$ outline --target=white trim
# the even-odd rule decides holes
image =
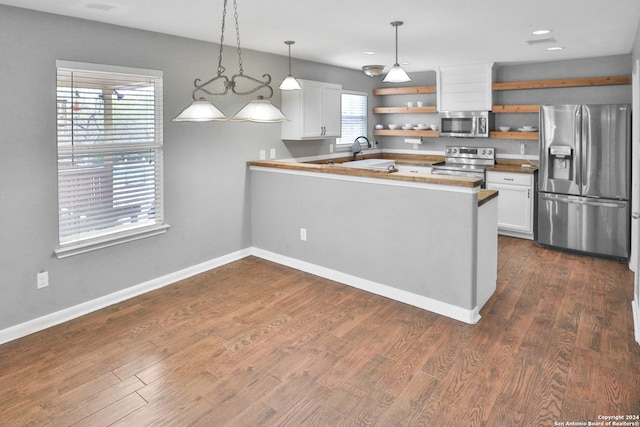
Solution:
[[[158,235],[163,234],[171,227],[167,224],[158,224],[151,226],[142,228],[138,228],[89,239],[75,243],[62,245],[54,251],[58,259],[60,259],[101,249],[120,244]]]
[[[125,66],[110,65],[62,60],[56,60],[56,68],[77,71],[86,71],[108,73],[115,73],[149,77],[150,76],[158,78],[163,78],[163,71],[159,70],[129,67]]]
[[[244,249],[176,272],[124,289],[120,291],[55,312],[5,329],[0,330],[0,344],[8,342],[79,317],[143,294],[175,283],[179,281],[249,256],[251,253],[251,249]]]
[[[262,166],[255,166],[251,165],[249,170],[264,172],[302,176],[343,181],[357,182],[390,186],[416,188],[472,194],[480,192],[480,187],[467,187],[443,184],[435,184],[423,182],[409,181],[380,178],[371,178],[367,177],[326,173],[293,169],[287,169]]]
[[[640,344],[640,301],[636,298],[632,303],[632,310],[634,323],[635,339],[638,344]]]
[[[281,255],[268,251],[253,247],[250,254],[264,259],[309,273],[375,294],[385,297],[469,324],[476,324],[480,319],[479,308],[467,309],[402,290],[328,268],[309,263],[301,260]]]

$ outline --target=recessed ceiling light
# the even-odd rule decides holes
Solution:
[[[362,52],[366,55],[374,55],[377,53],[374,51],[364,51],[366,52]]]
[[[533,31],[532,32],[531,34],[536,35],[545,35],[551,33],[551,30],[545,29],[542,29]]]
[[[558,46],[553,46],[555,47],[550,47],[546,49],[549,51],[559,51],[564,49],[564,47]]]

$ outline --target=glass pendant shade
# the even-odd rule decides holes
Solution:
[[[283,81],[279,87],[280,90],[301,90],[302,88],[297,80],[293,76],[291,70],[291,45],[295,43],[294,41],[287,41],[283,42],[288,46],[289,53],[288,54],[288,62],[289,72],[287,76]]]
[[[283,81],[279,87],[280,90],[300,90],[302,89],[299,83],[292,75],[288,75]]]
[[[234,121],[249,121],[263,123],[283,122],[288,120],[284,114],[267,99],[258,98],[258,99],[251,101],[240,110],[229,120]]]
[[[383,80],[383,82],[390,83],[395,83],[408,82],[412,80],[406,72],[400,65],[396,63],[389,71]]]
[[[398,27],[404,24],[402,21],[394,21],[390,23],[395,29],[395,64],[389,71],[383,80],[384,83],[399,83],[411,81],[411,79],[403,68],[399,66],[398,59]]]
[[[225,121],[229,119],[217,108],[212,104],[201,97],[199,100],[194,101],[177,116],[172,120],[175,122],[195,122],[218,121]]]

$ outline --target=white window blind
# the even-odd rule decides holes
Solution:
[[[112,237],[115,241],[125,235],[131,240],[136,231],[144,232],[163,223],[162,168],[162,73],[150,70],[133,70],[128,68],[72,63],[57,61],[57,119],[59,242],[61,248],[83,242],[100,241],[102,245]]]
[[[341,115],[342,119],[342,131],[341,138],[337,138],[336,144],[346,144],[351,145],[358,136],[367,136],[367,96],[365,93],[347,92],[342,92],[342,99]]]

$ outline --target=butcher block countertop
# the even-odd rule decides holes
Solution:
[[[250,161],[246,163],[251,166],[304,171],[308,172],[338,174],[343,175],[364,177],[381,178],[395,180],[430,183],[434,184],[458,186],[471,188],[479,186],[482,183],[478,179],[463,177],[440,175],[432,175],[409,173],[395,172],[391,172],[384,170],[360,169],[341,166],[339,162],[332,163],[301,163],[286,161],[268,161]],[[498,196],[498,191],[494,190],[481,189],[478,194],[478,206],[481,206]],[[427,166],[431,164],[443,160],[433,155],[434,159],[423,158],[418,161],[411,161],[407,159],[395,159],[397,163],[418,164]]]
[[[537,162],[529,162],[528,160],[512,159],[507,160],[505,159],[497,159],[495,166],[487,168],[488,171],[503,172],[512,173],[533,174],[538,170]],[[522,165],[529,165],[528,166],[522,167]]]
[[[379,170],[347,167],[343,166],[339,163],[307,163],[283,161],[250,161],[246,163],[250,166],[254,166],[295,170],[310,172],[336,174],[354,176],[406,181],[465,187],[473,188],[481,185],[481,180],[473,178],[453,176],[439,175],[415,174],[398,172],[392,172],[385,170]]]

